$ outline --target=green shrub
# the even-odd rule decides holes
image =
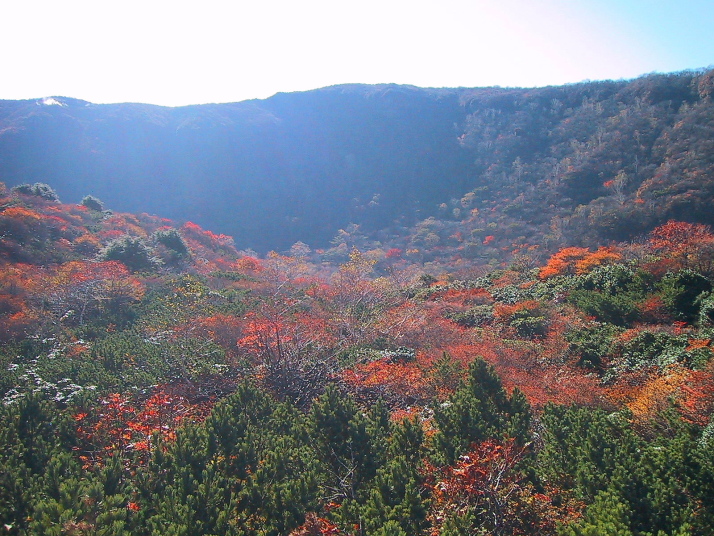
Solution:
[[[698,321],[700,326],[705,327],[711,327],[714,323],[714,294],[710,293],[700,294],[699,300],[700,304],[699,317]]]
[[[585,368],[600,369],[603,364],[603,359],[610,355],[612,350],[614,337],[619,333],[620,329],[610,324],[596,324],[588,327],[571,331],[565,334],[566,341],[570,343],[569,352],[572,356],[577,356],[578,360],[577,364]]]
[[[687,322],[692,322],[697,319],[705,294],[712,290],[711,282],[706,277],[689,269],[685,269],[678,272],[665,275],[658,285],[662,300],[668,310],[676,319]]]
[[[690,348],[688,335],[673,335],[663,332],[644,331],[629,341],[622,343],[614,351],[618,356],[619,362],[610,373],[615,375],[617,371],[626,370],[632,370],[654,366],[663,369],[668,366],[677,363],[694,368],[698,368],[704,365],[710,359],[711,351],[707,348]]]
[[[107,261],[112,260],[121,262],[127,266],[132,272],[151,271],[156,269],[161,265],[161,260],[154,256],[152,250],[141,238],[125,235],[109,243],[99,254],[99,259]]]
[[[90,210],[90,211],[101,212],[104,210],[104,205],[102,201],[95,197],[90,195],[86,195],[82,200],[80,204]]]
[[[581,290],[577,290],[570,293],[569,300],[588,315],[593,317],[600,322],[605,322],[620,326],[627,326],[638,320],[640,315],[637,297],[634,297],[630,294],[610,294],[598,291]]]
[[[485,305],[477,305],[464,312],[460,312],[447,315],[450,319],[459,324],[466,327],[480,327],[489,324],[493,321],[493,305],[483,304]]]
[[[152,236],[153,239],[167,248],[172,250],[181,256],[186,256],[190,253],[188,247],[182,236],[177,229],[172,228],[168,229],[157,230]]]
[[[598,267],[585,276],[578,278],[569,296],[569,300],[586,313],[601,322],[605,322],[621,326],[627,326],[640,319],[640,312],[639,305],[653,288],[652,277],[645,272],[633,269],[624,265],[610,265]]]
[[[12,192],[23,195],[39,197],[48,201],[59,202],[59,198],[55,190],[45,183],[39,183],[39,182],[32,185],[28,184],[24,184],[16,186],[11,189]]]

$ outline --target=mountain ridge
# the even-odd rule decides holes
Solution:
[[[159,213],[176,220],[190,220],[234,237],[241,248],[285,250],[298,240],[322,249],[352,222],[371,240],[383,242],[385,235],[414,235],[426,218],[434,217],[469,234],[482,227],[469,222],[473,208],[490,210],[499,216],[480,223],[497,225],[471,242],[478,246],[487,235],[505,241],[515,238],[506,229],[520,227],[519,236],[542,242],[553,226],[576,230],[566,239],[591,246],[643,233],[672,217],[712,223],[702,207],[711,196],[708,134],[713,130],[711,104],[712,70],[649,75],[633,80],[593,82],[541,88],[423,88],[393,84],[344,84],[305,92],[279,93],[267,99],[172,108],[132,103],[97,105],[77,99],[53,97],[69,106],[37,106],[38,100],[0,101],[0,179],[10,186],[30,182],[50,182],[64,200],[78,200],[91,193],[119,211]],[[678,208],[667,205],[658,190],[679,191]],[[618,192],[604,185],[622,173],[628,177]],[[596,213],[604,214],[590,230],[582,223]],[[680,145],[677,154],[667,154],[669,140]],[[665,178],[664,163],[677,172]],[[517,215],[519,205],[532,216]]]

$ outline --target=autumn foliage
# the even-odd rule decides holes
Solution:
[[[93,530],[110,518],[127,533],[182,533],[168,527],[196,527],[195,534],[452,534],[553,535],[605,523],[608,512],[636,512],[621,525],[669,534],[682,527],[704,527],[713,515],[705,499],[711,470],[706,453],[714,405],[709,228],[674,221],[654,230],[644,242],[593,247],[563,247],[538,267],[538,252],[521,237],[512,245],[523,256],[509,267],[421,264],[424,248],[345,248],[338,263],[314,262],[321,254],[303,244],[264,257],[236,251],[228,237],[147,215],[112,214],[11,194],[0,212],[6,238],[0,246],[0,387],[3,391],[0,523],[43,535],[62,525],[64,532]],[[115,240],[138,244],[151,261],[141,267],[102,255]],[[506,243],[484,231],[476,241],[489,251]],[[440,239],[436,222],[430,222],[421,244]],[[663,503],[675,505],[676,515],[660,514]],[[688,468],[670,475],[671,459]],[[452,242],[463,243],[469,235],[452,233]],[[623,486],[622,471],[637,484]]]

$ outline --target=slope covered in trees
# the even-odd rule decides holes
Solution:
[[[339,264],[314,263],[306,245],[258,258],[236,250],[230,237],[152,216],[110,212],[97,198],[85,197],[80,205],[61,204],[50,186],[38,184],[0,190],[0,522],[8,534],[344,535],[708,535],[714,522],[714,465],[711,457],[714,403],[713,232],[704,225],[671,220],[635,241],[591,248],[569,245],[538,262],[537,255],[499,268],[450,271],[451,263],[426,265],[406,251],[352,248]]]
[[[530,247],[590,246],[630,239],[672,219],[711,224],[714,74],[710,71],[650,75],[631,81],[605,81],[535,89],[427,89],[389,85],[371,86],[347,85],[232,104],[194,106],[171,109],[137,104],[97,105],[66,98],[0,102],[0,178],[10,186],[28,182],[51,182],[62,198],[76,202],[88,192],[101,198],[117,209],[156,213],[182,221],[189,220],[234,237],[240,248],[285,251],[299,240],[318,250],[328,248],[333,237],[341,245],[341,230],[367,242],[416,251],[415,255],[489,260]]]

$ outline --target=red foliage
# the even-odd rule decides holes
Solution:
[[[662,261],[666,263],[668,269],[690,268],[706,274],[714,273],[714,235],[708,226],[700,224],[694,224],[676,221],[669,221],[668,223],[653,230],[650,235],[648,244],[653,251],[662,256]]]
[[[172,441],[175,437],[175,430],[186,419],[201,420],[207,416],[212,405],[211,401],[192,404],[184,396],[169,394],[164,387],[157,387],[153,395],[146,400],[135,403],[129,396],[115,393],[103,400],[100,407],[75,414],[74,419],[77,424],[77,434],[82,444],[80,458],[87,467],[96,464],[101,465],[106,456],[111,456],[113,451],[120,450],[126,453],[135,452],[138,457],[138,463],[145,463],[152,446],[152,437],[156,434],[165,441]]]
[[[708,241],[714,238],[709,227],[701,224],[694,224],[671,220],[669,222],[655,229],[650,233],[649,244],[654,249],[666,253],[677,252],[690,249],[693,242],[704,241]]]
[[[29,335],[28,331],[36,324],[38,317],[36,313],[31,310],[27,302],[27,292],[28,276],[33,267],[17,264],[11,267],[0,268],[0,341],[4,342]]]
[[[393,362],[386,358],[345,370],[342,374],[342,379],[352,390],[356,391],[358,398],[374,400],[382,398],[388,401],[392,407],[405,407],[420,403],[426,402],[432,394],[428,380],[419,364],[415,362]]]
[[[523,275],[513,270],[508,270],[503,273],[499,278],[493,281],[493,288],[501,288],[519,283]]]
[[[654,295],[650,296],[644,301],[638,304],[638,308],[640,312],[641,319],[644,323],[655,324],[663,324],[672,322],[672,318],[660,296]]]
[[[429,474],[433,501],[430,516],[435,534],[439,534],[446,519],[472,512],[478,533],[519,535],[540,534],[556,534],[557,525],[577,518],[582,510],[582,504],[572,503],[555,506],[548,495],[538,492],[526,482],[525,475],[517,468],[525,453],[525,449],[510,441],[503,443],[489,440],[473,446],[472,450],[462,456],[455,465],[446,467],[437,472],[438,476],[435,482]],[[432,475],[435,469],[429,468]]]
[[[566,325],[574,320],[566,318],[551,323],[547,335],[535,341],[504,340],[499,333],[489,330],[485,330],[469,338],[463,338],[456,344],[442,346],[442,350],[447,352],[465,368],[478,356],[483,358],[496,369],[505,388],[510,391],[517,387],[522,391],[532,406],[537,409],[541,408],[549,402],[560,404],[578,404],[590,406],[600,406],[606,404],[605,391],[597,378],[564,361],[568,346],[562,334]]]
[[[681,389],[681,395],[678,401],[680,410],[684,418],[690,422],[703,426],[710,424],[714,407],[714,360],[711,360],[704,370],[690,372],[686,382]]]
[[[198,225],[192,222],[188,221],[181,228],[186,239],[195,241],[206,247],[214,249],[227,246],[233,247],[233,240],[230,236],[222,234],[216,234],[208,230],[204,230]]]
[[[243,328],[244,322],[237,317],[223,314],[218,314],[208,317],[202,317],[191,319],[190,324],[183,327],[180,331],[188,333],[195,337],[210,339],[221,346],[230,354],[235,354],[237,347],[237,343],[243,333]]]
[[[339,536],[345,534],[338,527],[338,526],[323,518],[319,517],[313,513],[306,514],[305,523],[291,532],[288,536]]]
[[[243,337],[237,341],[237,345],[246,351],[256,359],[257,363],[267,366],[272,366],[287,360],[298,359],[306,352],[310,351],[314,352],[330,347],[336,343],[336,339],[326,321],[318,317],[305,313],[299,313],[292,315],[270,314],[249,313],[243,329]]]
[[[465,306],[472,306],[477,305],[490,304],[494,301],[493,297],[489,292],[482,288],[472,288],[468,289],[449,289],[445,291],[439,291],[432,294],[429,299],[432,301],[438,301]]]
[[[325,320],[309,313],[300,312],[291,314],[278,312],[266,306],[260,313],[248,313],[243,330],[243,335],[238,341],[238,348],[243,351],[255,367],[257,378],[279,398],[288,397],[298,404],[308,404],[320,389],[336,365],[334,354],[337,341],[332,328]]]

